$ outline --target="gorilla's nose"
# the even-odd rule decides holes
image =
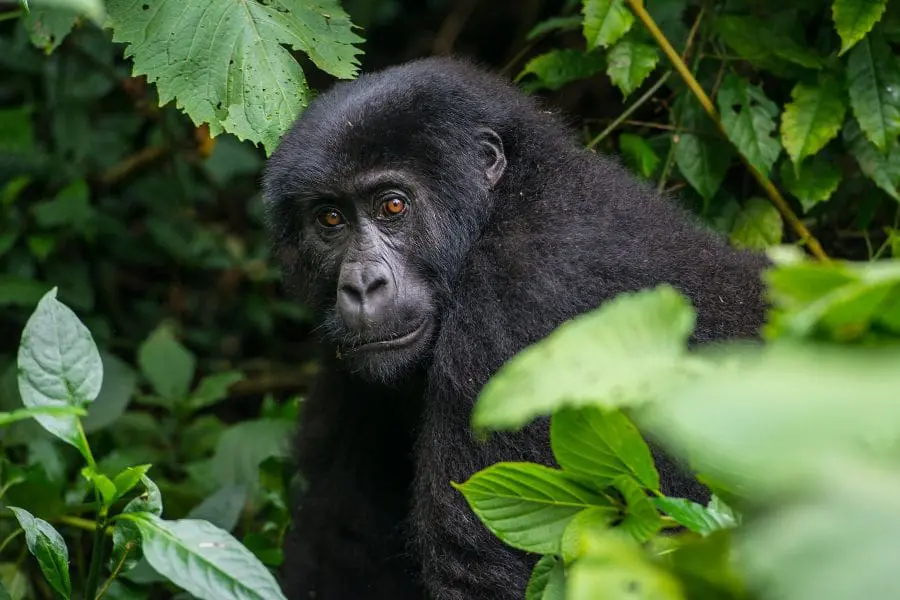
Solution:
[[[337,305],[343,319],[347,326],[358,331],[362,331],[385,317],[393,303],[394,293],[393,287],[385,266],[374,264],[349,264],[342,268],[338,283]]]

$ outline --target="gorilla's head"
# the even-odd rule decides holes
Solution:
[[[516,130],[507,114],[496,113],[497,95],[510,97],[505,102],[523,102],[523,97],[502,81],[489,78],[465,64],[444,60],[440,69],[432,68],[436,59],[426,59],[339,84],[313,101],[282,141],[268,163],[264,184],[271,229],[287,283],[298,299],[313,308],[321,321],[320,333],[350,370],[374,381],[392,382],[428,358],[464,258],[490,219],[494,207],[495,189],[502,184],[507,170],[508,143],[503,132]]]

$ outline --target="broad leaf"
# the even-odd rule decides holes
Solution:
[[[596,538],[605,535],[621,515],[617,514],[613,515],[606,509],[589,508],[581,511],[570,520],[563,533],[561,543],[561,554],[566,564],[571,564],[584,556],[590,549],[591,542]]]
[[[705,536],[724,528],[734,526],[734,521],[721,518],[719,514],[701,505],[686,499],[678,498],[659,497],[653,499],[654,504],[680,524],[695,532]]]
[[[18,378],[20,395],[26,407],[31,408],[50,406],[72,406],[83,408],[98,396],[103,376],[103,368],[99,353],[90,333],[71,310],[55,299],[57,290],[53,288],[44,295],[25,326],[18,354]],[[34,418],[50,433],[79,449],[83,456],[90,457],[90,451],[77,417],[40,415]]]
[[[45,54],[50,54],[57,49],[69,34],[77,21],[79,15],[74,11],[49,8],[36,8],[28,13],[24,19],[25,26],[29,33],[30,40],[34,46],[44,51]]]
[[[155,570],[183,589],[202,600],[286,600],[278,584],[266,567],[261,564],[257,558],[230,534],[205,521],[189,519],[166,521],[150,513],[129,513],[121,517],[131,522],[140,530],[143,550],[148,561]]]
[[[556,90],[573,81],[589,77],[602,71],[606,65],[605,56],[600,52],[585,53],[579,50],[567,49],[557,49],[532,58],[525,66],[518,76],[517,81],[530,74],[535,76],[537,80],[530,80],[524,85],[530,92],[542,89]]]
[[[583,33],[588,49],[594,49],[600,47],[607,47],[615,43],[631,29],[635,18],[630,11],[626,8],[624,0],[583,0],[582,12],[584,16]]]
[[[30,0],[30,4],[29,11],[43,10],[64,11],[72,12],[78,15],[83,15],[88,17],[95,21],[98,25],[102,23],[105,17],[105,13],[103,0]]]
[[[229,387],[244,378],[243,372],[235,371],[229,371],[213,374],[202,378],[198,385],[196,390],[192,393],[188,401],[188,406],[193,410],[198,410],[215,404],[227,397]]]
[[[64,539],[51,524],[44,520],[35,517],[25,509],[11,506],[9,508],[14,514],[20,525],[25,532],[27,548],[36,559],[46,580],[54,590],[67,600],[71,597],[71,585],[68,568],[68,552]]]
[[[114,485],[116,490],[115,497],[117,499],[122,497],[143,480],[151,466],[150,464],[145,464],[126,468],[116,475],[113,480]]]
[[[737,76],[727,75],[716,98],[721,116],[721,121],[727,135],[737,148],[759,172],[767,176],[781,151],[781,146],[777,138],[773,135],[777,126],[778,106],[766,97],[762,89]]]
[[[734,157],[734,149],[712,126],[709,118],[692,95],[683,95],[676,103],[676,109],[674,113],[678,115],[678,124],[685,129],[675,142],[675,160],[680,172],[692,187],[707,201],[715,195],[722,183]]]
[[[868,139],[882,152],[887,150],[900,133],[900,66],[897,62],[897,58],[881,35],[873,33],[857,45],[848,56],[847,67],[847,77],[851,106],[859,124]]]
[[[608,64],[607,73],[612,81],[622,92],[626,97],[639,87],[655,68],[659,60],[659,55],[656,47],[626,37],[615,44],[609,51],[607,55]]]
[[[167,327],[159,327],[142,343],[138,350],[138,363],[142,372],[152,386],[156,393],[168,400],[178,400],[184,398],[188,393],[194,374],[196,362],[194,355],[181,344]]]
[[[786,160],[781,163],[780,172],[781,182],[788,191],[799,200],[805,213],[816,205],[829,199],[839,186],[842,176],[842,172],[839,166],[833,161],[820,155],[816,156],[806,161],[797,169],[790,161]]]
[[[868,177],[874,181],[876,185],[900,203],[900,192],[897,187],[900,180],[900,143],[895,139],[891,141],[886,154],[879,151],[864,135],[856,121],[850,119],[845,126],[842,135],[844,142],[856,160],[862,172]]]
[[[781,215],[771,202],[759,197],[752,197],[746,203],[737,217],[730,235],[730,241],[736,247],[757,250],[762,250],[780,243],[783,235],[783,223]]]
[[[453,483],[454,487],[462,492],[474,512],[491,531],[507,544],[525,551],[543,554],[559,553],[563,532],[571,519],[582,510],[592,508],[607,512],[612,519],[618,512],[610,497],[588,488],[577,479],[567,476],[564,472],[529,463],[498,463],[475,474],[463,484]]]
[[[843,124],[846,111],[844,90],[836,79],[829,77],[821,77],[817,85],[810,85],[800,82],[791,91],[792,103],[786,104],[781,123],[781,138],[785,148],[795,165],[800,165],[805,158],[816,154],[831,140],[838,135]]]
[[[578,407],[592,405],[611,407],[637,404],[652,398],[658,388],[672,386],[687,369],[685,358],[686,343],[694,325],[694,314],[688,301],[671,287],[663,285],[655,289],[621,295],[594,310],[564,323],[543,340],[525,349],[504,365],[484,387],[473,412],[474,426],[516,430],[538,416],[551,413],[564,407]]]
[[[281,419],[257,419],[236,424],[227,429],[220,438],[211,462],[211,467],[216,483],[222,486],[237,484],[245,486],[250,490],[256,489],[259,483],[259,464],[271,457],[288,457],[291,438],[296,427],[293,422]]]
[[[842,54],[859,42],[874,26],[880,20],[889,0],[834,0],[832,7],[832,16],[842,43],[840,53]]]
[[[123,572],[133,569],[143,556],[140,531],[132,521],[122,518],[117,518],[113,532],[113,550],[109,561],[110,569],[115,570],[117,567]],[[146,490],[130,501],[123,510],[121,514],[132,513],[147,513],[160,517],[163,509],[160,491],[154,482],[144,474],[140,480]]]
[[[126,56],[134,58],[134,76],[146,75],[151,83],[156,83],[161,105],[174,100],[196,124],[209,123],[211,135],[217,135],[225,131],[263,145],[269,154],[309,100],[309,89],[301,67],[290,54],[291,50],[305,52],[320,69],[340,78],[352,78],[357,74],[359,49],[353,46],[363,40],[352,31],[351,22],[337,0],[319,0],[312,2],[293,0],[256,1],[206,0],[187,2],[180,0],[107,0],[115,41],[127,44]]]
[[[646,178],[650,178],[656,170],[660,163],[660,159],[656,154],[651,146],[640,136],[632,134],[624,133],[619,136],[619,146],[626,163],[636,172]]]
[[[633,478],[626,476],[621,476],[616,481],[614,485],[623,496],[625,500],[624,518],[618,527],[627,532],[638,542],[644,542],[648,540],[660,530],[662,525],[660,515],[645,491]]]
[[[723,42],[743,58],[761,69],[770,70],[777,75],[790,74],[793,65],[811,69],[820,69],[823,65],[823,60],[814,50],[804,43],[774,29],[771,23],[755,16],[747,15],[721,14],[713,22],[713,26]]]
[[[565,575],[563,562],[557,557],[552,555],[544,555],[537,563],[534,568],[525,593],[525,600],[565,600]]]
[[[594,406],[581,409],[566,409],[554,414],[551,420],[551,443],[555,458],[564,470],[589,477],[593,481],[609,480],[609,484],[622,475],[632,476],[648,489],[659,490],[660,481],[649,448],[636,428],[626,416],[619,411],[605,411]]]

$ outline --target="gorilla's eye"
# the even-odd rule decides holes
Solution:
[[[337,210],[333,208],[329,208],[321,211],[317,214],[317,220],[322,226],[330,228],[336,227],[344,223],[344,219],[341,213]]]
[[[390,194],[383,198],[380,208],[380,215],[387,218],[399,216],[406,212],[408,205],[407,200],[402,196],[395,194]]]

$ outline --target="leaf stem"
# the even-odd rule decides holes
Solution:
[[[705,111],[726,139],[730,141],[718,115],[717,111],[711,100],[643,5],[642,0],[625,0],[635,15],[644,25]],[[831,262],[819,242],[793,212],[784,198],[768,177],[752,166],[744,155],[738,150],[739,155],[753,176],[785,219],[804,242],[814,256],[823,262]]]
[[[591,150],[630,117],[635,111],[652,98],[655,94],[666,82],[673,73],[669,70],[650,88],[639,98],[615,119],[600,133],[589,142],[586,147]]]
[[[95,493],[98,510],[98,519],[97,526],[94,533],[93,545],[89,573],[85,588],[84,599],[94,599],[97,594],[100,572],[104,557],[104,546],[106,541],[104,535],[106,529],[107,517],[107,509],[103,504],[102,497],[100,491],[95,487]]]
[[[19,9],[8,12],[0,13],[0,22],[11,20],[18,18],[24,14],[24,10]]]
[[[123,567],[130,551],[132,550],[132,542],[129,542],[126,547],[121,557],[110,576],[105,582],[101,589],[97,593],[95,600],[100,600],[107,592],[112,583],[118,575]]]

